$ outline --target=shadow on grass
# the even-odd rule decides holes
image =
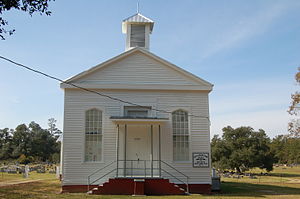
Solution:
[[[299,199],[300,197],[300,186],[298,185],[286,185],[288,184],[274,185],[254,184],[250,183],[234,182],[222,182],[222,183],[221,187],[222,191],[216,195],[233,196],[250,196],[263,197],[266,195],[299,195]],[[291,187],[293,186],[299,186],[297,187]]]

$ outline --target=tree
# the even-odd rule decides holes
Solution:
[[[49,128],[48,129],[51,135],[53,136],[57,136],[61,134],[62,133],[56,126],[56,122],[58,121],[53,118],[49,118],[51,119],[48,119],[48,124]]]
[[[40,125],[32,121],[29,125],[30,132],[32,139],[32,148],[31,155],[37,159],[41,161],[45,161],[51,159],[53,153],[55,153],[59,152],[59,148],[57,151],[57,146],[58,144],[55,137],[51,135],[49,131],[40,127]]]
[[[258,167],[269,171],[273,170],[274,156],[271,151],[269,146],[270,140],[262,129],[258,131],[254,131],[252,127],[240,127],[235,129],[229,126],[222,129],[223,133],[222,138],[218,138],[218,136],[214,136],[211,143],[212,151],[212,162],[215,167],[223,170],[228,169],[236,170],[237,172],[241,172],[249,170],[251,168]]]
[[[22,124],[17,126],[13,134],[12,144],[14,149],[12,154],[13,156],[13,157],[17,158],[21,156],[23,153],[25,156],[29,156],[32,150],[32,138],[29,132],[29,131],[28,127],[24,124]]]
[[[299,113],[300,109],[299,102],[300,104],[300,92],[296,91],[295,93],[291,95],[291,100],[292,98],[291,105],[289,106],[288,113],[291,115],[296,117]],[[299,137],[300,137],[300,122],[299,118],[294,118],[296,119],[292,119],[288,125],[288,129],[292,136]],[[298,71],[295,76],[295,78],[297,85],[300,85],[300,68],[299,66]]]
[[[9,22],[2,17],[3,12],[13,9],[19,10],[30,14],[32,17],[33,13],[36,13],[50,15],[51,13],[52,12],[48,10],[48,3],[52,0],[0,0],[0,37],[3,41],[5,39],[4,34],[7,34],[12,35],[15,31],[14,29],[10,30],[5,29],[5,26],[7,26]]]
[[[286,146],[288,137],[283,135],[279,135],[274,138],[273,139],[270,146],[271,147],[271,151],[274,153],[275,161],[276,162],[282,164],[286,164],[288,161],[288,155],[286,150]]]
[[[59,162],[60,150],[60,142],[57,142],[57,136],[51,135],[49,129],[44,129],[38,124],[32,121],[28,126],[28,127],[24,124],[18,125],[15,130],[9,130],[8,128],[0,129],[0,160],[16,159],[21,163],[27,163],[35,161],[52,161]],[[61,131],[54,126],[56,133]]]
[[[287,135],[279,135],[274,138],[273,139],[270,146],[273,153],[274,153],[276,160],[277,163],[284,164],[299,164],[300,162],[300,138]]]
[[[0,160],[4,160],[8,159],[12,157],[11,155],[13,150],[12,143],[12,134],[13,130],[12,129],[4,128],[5,129],[0,129]]]

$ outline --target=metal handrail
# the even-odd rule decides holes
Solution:
[[[171,176],[184,184],[185,184],[187,183],[183,181],[178,178],[174,175],[170,173],[163,169],[161,169],[161,170]]]
[[[116,168],[114,169],[109,172],[98,178],[89,184],[91,184],[91,185],[95,182],[103,178],[109,174],[116,170]]]
[[[168,163],[161,160],[118,160],[118,162],[124,162],[125,164],[128,162],[130,162],[132,167],[127,169],[131,169],[131,177],[133,177],[133,170],[145,170],[144,175],[145,179],[147,176],[146,177],[147,170],[151,169],[152,173],[151,172],[151,177],[153,177],[153,170],[157,170],[162,171],[180,182],[186,185],[186,192],[189,193],[189,176],[186,175],[169,164]],[[98,181],[114,171],[117,171],[117,174],[119,169],[126,169],[127,171],[126,165],[124,165],[124,168],[120,167],[115,168],[106,173],[92,182],[90,182],[91,175],[92,176],[106,168],[112,165],[117,161],[115,160],[109,164],[95,171],[91,174],[88,177],[88,191],[90,191],[90,185]],[[160,167],[161,168],[153,168],[153,166],[150,167],[152,168],[147,168],[146,166],[146,162],[151,162],[153,165],[153,162],[159,162],[157,163],[161,164],[161,162],[168,167],[172,169],[186,178],[186,182],[185,182],[178,177],[165,170]],[[133,162],[139,162],[144,163],[144,168],[134,168],[133,166]],[[124,173],[124,177],[126,177],[126,173]],[[161,177],[161,171],[159,177]]]
[[[178,173],[182,174],[185,178],[186,176],[186,183],[184,182],[182,183],[186,184],[186,190],[188,194],[189,192],[189,176],[185,175],[185,174],[178,170],[174,167],[167,163],[162,160],[160,160],[160,161],[177,172]],[[178,178],[172,175],[170,175],[176,178],[178,181]],[[183,182],[180,180],[179,180],[179,181]],[[170,172],[165,172],[168,173]]]
[[[103,178],[109,174],[116,170],[116,168],[114,169],[109,172],[105,174],[99,178],[90,183],[88,183],[88,191],[90,191],[90,185],[91,185],[95,182]]]
[[[162,160],[130,160],[118,160],[121,162],[131,162],[131,166],[132,164],[132,162],[161,162],[170,168],[174,170],[178,173],[185,177],[186,178],[186,182],[183,181],[178,178],[172,174],[161,168],[147,168],[145,167],[144,169],[142,168],[136,168],[130,167],[131,171],[134,170],[143,170],[141,169],[145,170],[145,175],[144,175],[146,178],[146,170],[152,169],[153,170],[158,170],[160,169],[164,171],[168,174],[176,179],[186,185],[186,190],[188,194],[189,192],[189,176],[188,176],[177,169],[166,162]],[[127,169],[122,167],[120,168],[117,169]]]
[[[95,174],[104,169],[116,162],[117,161],[114,161],[104,167],[101,168],[97,170],[88,176],[89,177],[90,177]]]
[[[186,177],[188,177],[188,176],[178,170],[174,167],[167,163],[162,160],[160,161],[162,162],[168,166],[176,171]]]
[[[98,169],[91,174],[87,177],[88,179],[88,192],[90,189],[89,190],[90,186],[90,185],[95,182],[99,180],[98,178],[97,180],[92,182],[92,183],[90,183],[90,177],[101,171],[106,168],[110,166],[116,162],[117,161],[114,161],[112,162],[104,167],[103,167],[99,169]]]
[[[89,184],[92,184],[97,181],[103,178],[109,174],[116,170],[116,168],[114,169],[100,177]]]

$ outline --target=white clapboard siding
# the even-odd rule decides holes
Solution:
[[[115,101],[87,92],[75,89],[65,89],[64,129],[63,166],[63,185],[80,185],[87,184],[87,176],[96,170],[108,164],[116,159],[116,142],[117,130],[115,124],[110,120],[110,116],[123,116],[123,106],[128,105]],[[181,109],[187,110],[191,114],[208,116],[208,93],[197,91],[159,91],[109,90],[99,90],[99,91],[111,96],[136,103],[170,111]],[[210,168],[193,168],[191,158],[193,152],[210,152],[209,121],[205,118],[199,118],[189,117],[190,127],[190,162],[173,162],[172,137],[171,121],[162,127],[162,159],[190,177],[190,183],[199,184],[211,184]],[[193,83],[174,73],[169,74],[170,71],[166,71],[158,67],[145,57],[134,57],[141,61],[141,70],[130,65],[131,61],[130,57],[104,70],[95,73],[86,79],[93,80],[100,80],[95,78],[101,76],[101,81],[117,81],[121,83],[124,81],[128,81],[133,77],[135,82],[145,83],[149,82],[153,83],[157,81],[166,82],[170,82],[171,77],[176,83],[187,84]],[[103,111],[103,161],[98,163],[84,162],[84,139],[85,111],[92,108],[97,108]],[[170,117],[170,114],[157,112],[153,112],[152,116],[165,117]],[[131,76],[134,71],[140,73],[140,78]],[[156,134],[154,137],[154,146],[158,146],[157,139]],[[142,74],[144,70],[151,75]],[[108,172],[110,168],[97,175]],[[147,67],[142,66],[146,63],[148,63]],[[153,152],[157,154],[157,148]],[[174,182],[180,183],[175,180]]]
[[[130,55],[109,65],[110,66],[103,67],[98,70],[79,79],[74,82],[75,83],[103,84],[123,84],[144,85],[148,84],[167,85],[199,85],[199,83],[189,78],[159,62],[153,59],[141,52],[137,51]]]

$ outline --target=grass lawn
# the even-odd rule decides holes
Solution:
[[[140,198],[157,199],[161,198],[168,199],[178,199],[182,198],[191,199],[201,199],[205,198],[214,199],[212,198],[221,199],[230,199],[235,198],[248,199],[261,198],[284,199],[300,198],[300,167],[298,167],[283,169],[279,167],[272,172],[270,176],[261,176],[260,179],[252,179],[245,177],[241,179],[229,178],[222,178],[222,193],[209,195],[198,195],[198,194],[187,196],[149,196],[143,197],[100,195],[88,195],[83,193],[73,194],[59,194],[60,190],[60,182],[56,179],[54,174],[38,174],[34,173],[29,177],[32,179],[42,179],[41,181],[23,184],[14,185],[10,186],[0,187],[0,198],[6,199],[27,198],[69,198],[73,199],[90,198],[110,199],[115,198],[125,199],[130,198]],[[10,176],[7,176],[6,180],[17,180]],[[260,173],[259,169],[251,172]]]
[[[41,174],[34,172],[30,172],[29,177],[27,178],[23,178],[23,174],[14,174],[2,173],[1,171],[0,176],[0,184],[3,183],[10,182],[23,181],[34,180],[45,179],[43,180],[49,179],[53,179],[55,178],[55,174],[51,174],[47,173]]]

